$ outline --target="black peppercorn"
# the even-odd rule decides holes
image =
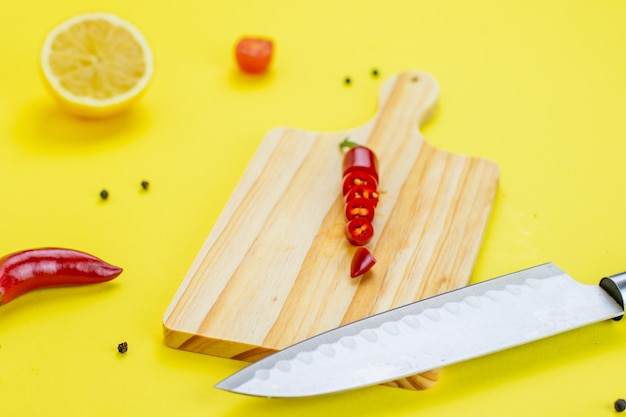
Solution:
[[[141,185],[142,189],[147,190],[149,187],[149,182],[147,180],[143,180],[142,182],[141,180]]]
[[[346,85],[350,85],[352,80],[351,79],[350,77],[345,77],[344,82]]]
[[[122,354],[127,352],[128,348],[127,342],[121,342],[123,343],[119,343],[117,348],[119,353],[123,353]]]
[[[372,76],[374,77],[378,77],[379,73],[378,69],[377,68],[373,68],[371,72]]]
[[[109,194],[107,190],[106,189],[102,189],[104,190],[101,190],[100,195],[101,199],[104,200],[108,199]]]
[[[614,407],[617,412],[624,412],[622,411],[626,410],[626,400],[622,399],[615,400]]]

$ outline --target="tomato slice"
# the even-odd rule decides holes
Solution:
[[[351,188],[358,185],[362,185],[370,187],[376,190],[377,186],[377,180],[370,174],[366,172],[360,171],[353,171],[344,176],[343,183],[343,187],[342,189],[344,197]]]
[[[344,176],[354,171],[364,172],[372,175],[378,182],[378,161],[376,156],[372,150],[364,146],[358,145],[349,149],[344,156],[343,163],[343,174]]]
[[[374,234],[374,230],[372,225],[370,221],[364,218],[356,217],[347,223],[345,230],[346,237],[351,244],[355,246],[362,246],[366,244],[370,241]]]
[[[359,198],[365,198],[371,201],[374,207],[376,207],[378,203],[379,199],[379,193],[374,189],[370,187],[362,185],[358,185],[351,188],[345,196],[346,203],[354,199]]]
[[[360,198],[355,198],[347,202],[345,207],[345,211],[346,219],[349,221],[355,218],[364,218],[371,222],[373,220],[375,212],[375,208],[371,200],[362,197]]]
[[[247,73],[260,73],[266,71],[271,61],[274,47],[273,42],[271,39],[259,37],[244,37],[239,40],[235,48],[235,54],[236,60],[241,70]]]
[[[367,248],[363,247],[358,247],[355,252],[351,264],[351,268],[350,277],[355,278],[364,274],[372,268],[377,261]]]

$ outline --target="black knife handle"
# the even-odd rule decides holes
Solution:
[[[599,286],[603,289],[624,309],[625,305],[626,295],[626,271],[618,274],[603,278],[600,282]],[[620,320],[624,315],[614,318],[614,320]]]

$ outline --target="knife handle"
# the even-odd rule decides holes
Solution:
[[[608,277],[603,278],[600,282],[600,287],[603,289],[624,309],[625,305],[626,295],[626,272],[622,272]],[[614,318],[614,320],[620,320],[624,315]]]

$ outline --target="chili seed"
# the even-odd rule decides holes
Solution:
[[[142,189],[146,190],[148,189],[150,184],[149,183],[147,180],[143,180],[142,182],[141,180],[141,185]]]
[[[119,353],[123,354],[127,352],[128,348],[127,342],[121,342],[123,343],[119,343],[117,347]]]
[[[626,400],[624,399],[619,399],[615,401],[614,406],[615,410],[618,412],[624,412],[622,411],[626,410]]]
[[[101,199],[104,200],[108,199],[109,195],[108,191],[106,189],[102,189],[104,190],[101,190],[100,195]]]

